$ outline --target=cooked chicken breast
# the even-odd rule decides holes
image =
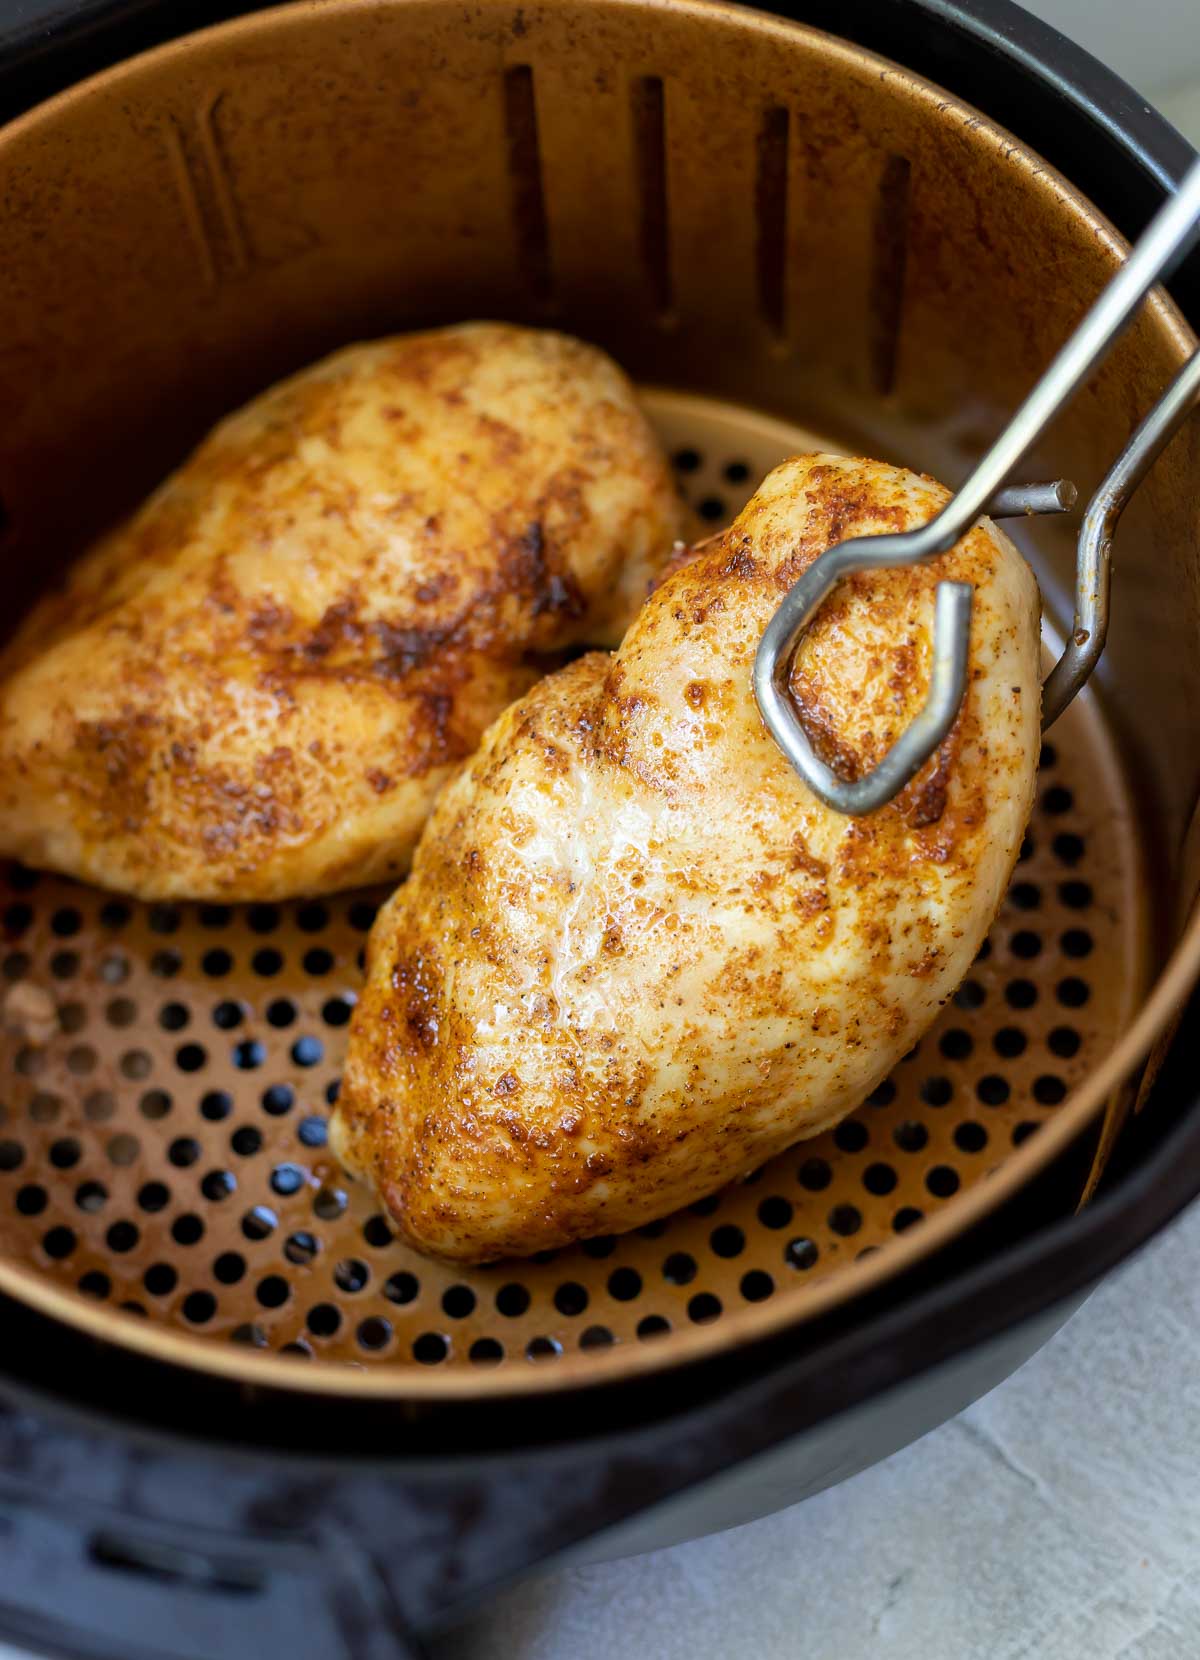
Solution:
[[[342,1161],[372,1182],[405,1238],[423,1251],[468,1262],[524,1254],[648,1222],[751,1170],[795,1140],[826,1129],[861,1102],[927,1028],[976,955],[1008,884],[1032,802],[1039,745],[1038,594],[1032,573],[1009,541],[986,520],[931,566],[858,576],[832,595],[800,649],[791,685],[815,743],[847,774],[874,764],[917,710],[928,688],[934,587],[941,577],[975,585],[969,687],[958,722],[938,753],[893,805],[868,818],[842,818],[812,797],[764,729],[749,681],[757,642],[785,590],[822,550],[847,537],[919,526],[948,496],[935,482],[876,462],[821,455],[790,460],[772,473],[731,529],[665,578],[614,655],[590,654],[546,679],[496,721],[471,764],[440,798],[417,851],[412,875],[376,920],[334,1130]]]
[[[623,375],[602,353],[558,334],[481,323],[350,348],[272,389],[223,423],[133,518],[72,568],[65,590],[37,606],[0,659],[0,852],[146,898],[259,899],[321,893],[402,873],[435,796],[500,712],[539,678],[539,655],[581,644],[616,644],[684,525],[668,467]]]

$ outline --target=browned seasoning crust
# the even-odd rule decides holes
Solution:
[[[537,680],[547,656],[579,644],[615,644],[684,526],[669,469],[622,373],[600,352],[561,335],[498,325],[471,325],[349,348],[273,389],[221,424],[142,510],[73,566],[66,589],[36,607],[0,660],[0,852],[146,897],[269,898],[348,887],[403,872],[433,798],[499,712]]]
[[[647,1222],[701,1196],[853,1109],[922,1033],[966,971],[1003,896],[1031,805],[1039,740],[1038,591],[1027,566],[1001,532],[984,523],[933,566],[857,577],[834,596],[801,648],[793,684],[810,729],[842,770],[856,775],[885,752],[927,691],[934,584],[944,576],[974,583],[969,693],[943,749],[892,805],[869,819],[840,818],[810,796],[764,730],[749,688],[754,649],[783,592],[821,550],[842,537],[923,523],[948,499],[939,484],[878,463],[819,456],[790,460],[771,474],[737,522],[659,585],[614,656],[591,654],[545,680],[494,724],[473,761],[441,797],[418,848],[412,875],[376,921],[334,1131],[341,1156],[371,1179],[406,1239],[431,1253],[473,1261],[526,1253]]]

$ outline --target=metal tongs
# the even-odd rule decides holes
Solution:
[[[792,765],[821,802],[844,815],[868,815],[893,800],[950,733],[965,691],[973,591],[970,584],[944,581],[936,586],[931,687],[921,710],[880,762],[864,776],[851,782],[839,777],[814,751],[789,693],[788,680],[796,649],[825,599],[841,579],[870,570],[921,564],[949,550],[983,513],[996,517],[1070,510],[1076,496],[1069,483],[1004,488],[1006,479],[1121,334],[1150,288],[1174,267],[1200,235],[1200,161],[1156,215],[1126,261],[1005,429],[946,507],[920,530],[860,537],[837,544],[820,555],[787,594],[764,633],[756,654],[752,684],[763,720]],[[1132,436],[1086,508],[1077,543],[1074,625],[1066,648],[1043,684],[1043,731],[1051,726],[1090,677],[1103,648],[1108,626],[1111,547],[1124,507],[1200,395],[1200,350],[1186,364]]]

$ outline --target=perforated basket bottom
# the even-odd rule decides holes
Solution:
[[[1012,888],[978,962],[934,1029],[851,1119],[689,1210],[619,1239],[599,1239],[531,1261],[466,1272],[425,1261],[395,1241],[364,1190],[344,1179],[324,1146],[367,932],[380,894],[268,907],[143,906],[18,868],[0,879],[4,1032],[0,1037],[0,1250],[90,1298],[221,1341],[371,1364],[516,1368],[573,1351],[660,1340],[763,1299],[801,1300],[821,1278],[879,1249],[981,1180],[1038,1128],[1107,1052],[1137,1005],[1143,956],[1139,858],[1125,786],[1096,708],[1084,698],[1063,718],[1043,754],[1038,804]],[[727,519],[775,460],[819,441],[725,406],[655,393],[648,398],[696,512],[715,526]]]

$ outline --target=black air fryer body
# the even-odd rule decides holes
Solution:
[[[654,1378],[571,1395],[569,1408],[539,1398],[481,1415],[468,1405],[405,1409],[251,1392],[90,1342],[13,1303],[0,1304],[0,1639],[46,1654],[203,1659],[278,1652],[359,1660],[417,1651],[420,1638],[507,1577],[608,1530],[638,1550],[733,1523],[801,1498],[890,1453],[989,1390],[1038,1348],[1102,1274],[1167,1222],[1200,1188],[1200,1107],[1184,1048],[1177,1042],[1148,1105],[1124,1135],[1099,1200],[1077,1217],[1069,1214],[1092,1149],[1078,1147],[980,1227],[900,1281],[791,1335]],[[1082,52],[1005,0],[799,0],[774,9],[891,57],[976,105],[1048,158],[1132,239],[1191,160],[1190,147],[1131,91]],[[231,0],[11,0],[0,6],[0,114],[7,117],[120,58],[198,26],[254,8]],[[1200,329],[1200,260],[1193,258],[1171,287],[1193,326]]]

